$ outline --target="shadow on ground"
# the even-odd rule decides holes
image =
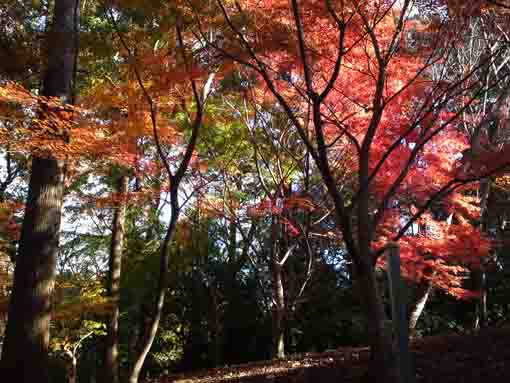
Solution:
[[[479,331],[476,335],[452,335],[431,337],[413,342],[412,346],[417,383],[510,383],[510,327]],[[362,382],[366,372],[369,353],[367,348],[343,348],[333,351],[319,353],[296,355],[285,360],[257,362],[209,370],[187,375],[171,375],[144,382],[148,383],[319,383],[357,383]]]

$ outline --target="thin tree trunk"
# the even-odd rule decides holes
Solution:
[[[77,383],[77,362],[76,357],[73,357],[72,361],[71,362],[71,371],[69,372],[68,383]]]
[[[19,251],[17,256],[5,338],[0,366],[0,377],[11,377],[20,383],[48,382],[48,352],[51,304],[50,300],[54,284],[64,187],[64,162],[50,156],[46,158],[33,157],[28,195],[22,229]],[[47,96],[58,97],[65,102],[72,102],[72,81],[75,68],[75,57],[77,52],[76,39],[78,16],[78,0],[55,0],[53,24],[48,40],[48,57],[47,70],[43,85],[42,95]]]
[[[415,295],[414,302],[409,311],[409,332],[411,337],[414,337],[416,334],[416,326],[419,319],[424,309],[429,297],[430,293],[433,289],[431,280],[435,275],[435,271],[428,267],[423,270],[424,277],[418,285],[415,291]]]
[[[273,358],[277,358],[280,359],[285,357],[285,341],[284,337],[285,333],[285,308],[284,291],[282,277],[282,267],[278,262],[273,260],[272,262],[273,284],[273,292],[275,303],[273,311]]]
[[[112,301],[112,310],[108,317],[107,324],[107,334],[105,340],[105,344],[103,370],[102,378],[104,383],[119,383],[118,348],[118,332],[119,310],[120,286],[125,221],[126,209],[126,202],[124,198],[128,190],[128,177],[122,174],[117,181],[116,190],[122,198],[116,207],[114,214],[112,225],[112,233],[109,260],[107,295]]]
[[[129,335],[127,342],[127,365],[130,370],[132,365],[134,365],[135,360],[138,341],[141,332],[140,329],[139,321],[137,321],[133,326],[133,328]]]
[[[428,298],[432,289],[432,284],[429,280],[421,281],[416,290],[415,296],[415,300],[413,304],[410,309],[409,316],[409,328],[410,336],[413,337],[416,335],[416,326],[419,319],[421,315],[428,300]]]
[[[480,328],[484,328],[487,327],[488,314],[487,309],[487,297],[488,293],[487,286],[487,275],[485,271],[483,271],[481,277],[481,294],[479,303],[480,323]]]
[[[475,302],[475,317],[473,327],[476,330],[487,326],[487,298],[488,294],[487,285],[487,274],[483,263],[480,270],[472,271],[472,276],[476,288],[479,292],[479,298]],[[480,181],[480,213],[481,227],[482,231],[486,233],[488,229],[488,205],[490,193],[491,191],[489,178],[484,180]]]
[[[284,339],[285,329],[284,321],[285,315],[285,300],[282,273],[282,267],[278,254],[277,238],[278,230],[277,232],[278,225],[276,217],[272,216],[271,241],[271,246],[270,263],[272,275],[272,284],[274,305],[272,314],[273,316],[273,350],[272,354],[273,358],[281,359],[285,357],[285,337]]]
[[[487,298],[486,273],[482,266],[482,270],[473,270],[471,277],[475,286],[475,290],[479,292],[479,297],[474,301],[475,309],[473,324],[473,329],[476,330],[486,327],[487,323]]]
[[[235,262],[237,257],[236,258],[237,253],[236,248],[237,250],[237,230],[236,221],[233,219],[231,219],[228,226],[228,260],[229,264],[231,264]]]
[[[70,362],[68,366],[67,375],[67,382],[70,383],[77,383],[77,357],[70,350],[67,354],[69,357]]]
[[[221,318],[219,296],[215,281],[212,281],[209,287],[210,303],[211,306],[209,311],[210,315],[209,323],[211,335],[212,340],[210,346],[210,361],[212,361],[212,366],[215,367],[219,365],[221,360]]]
[[[188,168],[194,152],[203,118],[203,108],[208,88],[215,75],[210,75],[206,83],[202,98],[198,93],[195,81],[191,79],[191,86],[197,109],[192,125],[192,132],[181,162],[174,175],[168,160],[161,146],[157,132],[157,113],[152,99],[144,86],[139,71],[134,67],[138,83],[144,94],[149,106],[155,141],[158,154],[166,170],[170,187],[170,201],[171,215],[168,229],[161,245],[160,258],[160,266],[156,298],[149,328],[142,340],[140,351],[133,365],[128,379],[128,383],[137,383],[145,360],[151,348],[157,332],[162,315],[168,281],[168,268],[170,256],[170,246],[176,227],[180,212],[178,193],[179,186]],[[110,18],[125,49],[132,55],[130,50],[124,41],[113,18]],[[176,28],[179,45],[184,46],[181,29],[178,22]],[[183,60],[187,61],[186,55],[182,49]]]
[[[128,383],[137,383],[144,363],[147,356],[154,341],[162,315],[168,281],[168,268],[170,256],[170,244],[175,231],[180,211],[178,201],[178,183],[172,187],[170,194],[171,216],[168,228],[160,250],[160,272],[157,286],[155,307],[149,327],[141,340],[141,346],[131,370]]]

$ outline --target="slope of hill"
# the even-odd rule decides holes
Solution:
[[[497,383],[510,383],[510,327],[484,330],[474,335],[452,335],[431,337],[413,342],[412,347],[416,373],[416,382],[421,383],[480,383],[484,382]],[[369,353],[367,348],[342,348],[331,352],[296,355],[284,360],[256,362],[210,370],[188,375],[172,375],[145,382],[148,383],[266,383],[359,383],[365,374]]]

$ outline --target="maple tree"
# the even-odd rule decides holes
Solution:
[[[416,220],[421,219],[435,201],[451,197],[452,192],[507,166],[506,160],[480,168],[472,161],[462,169],[456,156],[468,147],[468,142],[458,131],[456,125],[460,112],[476,101],[479,93],[467,94],[463,86],[475,72],[471,69],[451,79],[440,66],[448,57],[449,47],[460,41],[460,36],[450,29],[445,40],[440,34],[449,22],[431,24],[428,31],[430,43],[422,47],[423,54],[411,56],[406,50],[403,37],[412,5],[408,0],[397,6],[394,2],[342,2],[338,5],[328,1],[310,4],[292,1],[290,6],[285,2],[237,2],[233,4],[217,1],[211,13],[227,26],[222,27],[223,40],[220,44],[202,32],[202,37],[225,58],[258,75],[262,84],[260,93],[261,101],[270,96],[275,99],[291,121],[314,160],[335,207],[337,225],[351,257],[369,322],[370,339],[374,364],[371,371],[387,371],[390,342],[384,327],[384,313],[375,279],[374,267],[382,251],[373,245],[375,240],[400,240]],[[352,153],[351,169],[358,175],[340,184],[336,178],[335,160],[345,153]],[[396,212],[405,192],[418,207],[404,225],[399,225],[402,216]],[[460,108],[452,113],[447,108],[447,102],[460,102]],[[347,183],[354,192],[353,198],[347,198],[343,191]],[[496,59],[493,53],[483,60],[483,65],[488,65]],[[433,241],[442,245],[441,253],[448,253],[447,241]],[[195,20],[199,26],[207,25],[202,17]],[[495,87],[498,81],[491,81],[489,88]],[[202,10],[190,8],[198,16]],[[308,115],[301,112],[308,109],[312,112]]]
[[[284,114],[268,105],[261,105],[251,101],[249,88],[240,100],[237,94],[232,94],[224,100],[225,109],[219,108],[215,119],[223,121],[220,126],[207,127],[198,148],[199,155],[207,160],[209,175],[205,174],[210,194],[200,195],[200,208],[205,214],[224,221],[227,228],[228,263],[232,268],[232,279],[248,259],[253,268],[271,270],[271,288],[264,300],[272,316],[273,327],[272,355],[277,358],[283,358],[285,354],[286,333],[296,310],[306,295],[307,287],[314,274],[314,264],[320,257],[317,253],[320,226],[315,221],[319,222],[329,215],[326,207],[312,201],[310,191],[313,186],[307,160],[302,161],[302,153],[306,152],[294,135],[288,120]],[[236,85],[238,74],[234,72],[222,85],[227,92]],[[236,237],[238,232],[243,240],[241,257],[236,262]],[[263,281],[259,281],[261,290],[265,291]],[[236,117],[233,121],[229,115],[232,111]],[[221,137],[213,134],[221,129]],[[214,193],[210,190],[214,184]],[[295,143],[290,147],[285,145]]]

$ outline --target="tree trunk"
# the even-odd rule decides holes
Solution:
[[[77,383],[77,357],[71,351],[66,354],[70,357],[69,358],[70,362],[68,366],[67,375],[67,382],[70,383]]]
[[[409,311],[409,328],[410,336],[413,337],[416,335],[416,326],[419,319],[422,313],[427,302],[429,296],[432,289],[432,285],[429,279],[421,282],[418,286],[416,290],[415,300]]]
[[[475,309],[473,325],[473,329],[476,330],[486,327],[487,323],[487,292],[486,273],[482,265],[482,269],[478,270],[473,270],[471,278],[472,278],[475,287],[474,290],[479,292],[479,298],[474,301]]]
[[[487,327],[488,314],[487,309],[487,297],[488,293],[487,288],[487,275],[485,271],[483,271],[481,277],[481,293],[480,298],[479,305],[480,325],[479,323],[480,328],[484,328]]]
[[[395,383],[410,383],[414,381],[413,369],[411,367],[411,358],[409,348],[409,328],[406,307],[406,295],[405,286],[402,280],[400,262],[400,249],[398,244],[394,243],[390,243],[387,252],[387,270],[392,310],[392,320],[395,350],[394,352],[395,358]]]
[[[228,226],[228,260],[229,264],[231,264],[235,262],[237,258],[236,256],[237,254],[237,230],[236,221],[233,219],[231,219]]]
[[[159,139],[157,133],[157,113],[153,100],[142,84],[140,74],[135,66],[134,69],[150,109],[151,118],[155,141],[158,154],[166,170],[170,187],[170,201],[171,215],[169,225],[161,245],[160,256],[160,266],[157,290],[149,328],[142,341],[139,353],[134,363],[128,379],[128,383],[137,383],[145,360],[151,348],[156,335],[163,312],[163,310],[168,282],[168,270],[170,255],[170,247],[180,213],[179,199],[178,196],[179,186],[189,166],[193,156],[202,122],[204,109],[205,95],[206,92],[204,87],[204,100],[200,97],[194,80],[190,80],[196,105],[196,113],[192,124],[191,135],[181,162],[173,175],[168,159],[160,145]],[[176,25],[176,30],[179,44],[184,47],[179,21]],[[206,84],[210,84],[215,75],[210,74]],[[187,61],[186,55],[182,51],[184,60]],[[128,46],[124,47],[129,51]]]
[[[19,249],[14,274],[14,282],[10,302],[7,326],[1,361],[0,376],[7,377],[14,377],[18,383],[48,382],[48,367],[47,363],[50,325],[51,297],[54,284],[64,186],[64,162],[51,157],[45,158],[33,157],[26,207]],[[58,97],[65,102],[72,102],[72,83],[77,49],[75,34],[77,30],[78,10],[78,0],[55,0],[53,24],[48,40],[48,63],[46,75],[43,84],[42,95]]]
[[[285,308],[284,291],[282,277],[282,266],[277,261],[273,260],[272,263],[273,285],[273,294],[275,302],[275,305],[273,309],[273,358],[281,359],[285,357],[285,344],[284,340],[285,330]]]
[[[211,336],[210,348],[209,353],[209,359],[212,363],[212,367],[218,367],[221,361],[221,318],[219,296],[218,290],[216,286],[216,282],[212,281],[208,289],[210,297],[210,312],[209,325]]]
[[[409,326],[410,336],[413,337],[415,336],[416,328],[417,323],[421,315],[428,300],[429,295],[432,290],[432,285],[431,280],[435,275],[435,271],[429,267],[428,267],[423,270],[424,279],[423,277],[416,289],[414,302],[409,311]]]
[[[487,326],[487,298],[488,294],[487,283],[487,275],[485,265],[481,264],[481,270],[472,271],[472,278],[474,279],[474,283],[480,294],[478,300],[475,301],[475,315],[473,327],[476,330]],[[488,222],[489,218],[488,213],[488,205],[491,188],[489,179],[480,181],[480,210],[481,230],[486,234],[488,230]]]
[[[480,307],[479,312],[480,310],[480,327],[483,328],[487,327],[487,273],[484,271],[482,274],[480,298],[479,307]]]
[[[275,358],[281,359],[285,357],[285,338],[284,340],[285,328],[284,322],[285,314],[285,300],[282,273],[282,266],[280,263],[280,257],[278,256],[279,246],[277,246],[278,232],[278,228],[279,224],[277,219],[274,215],[271,220],[270,256],[270,267],[272,275],[272,293],[274,306],[272,311],[273,329],[273,344],[272,357]]]
[[[170,246],[176,227],[180,211],[178,201],[178,188],[179,184],[175,182],[170,191],[170,195],[171,215],[169,225],[165,237],[161,246],[160,255],[160,265],[159,276],[154,309],[151,315],[150,323],[146,332],[142,336],[137,356],[131,370],[128,381],[130,383],[137,383],[144,363],[147,356],[154,341],[159,325],[162,316],[168,281],[168,268],[170,256]]]
[[[107,295],[112,300],[112,310],[108,317],[107,324],[107,334],[105,340],[105,344],[103,370],[102,378],[104,383],[119,383],[118,350],[118,332],[119,310],[120,286],[123,246],[126,209],[126,204],[125,200],[121,200],[116,207],[114,214],[112,225],[112,233],[109,260]],[[128,190],[128,177],[122,174],[117,181],[116,191],[124,198]]]
[[[389,330],[386,325],[386,319],[383,302],[378,287],[373,266],[369,265],[365,265],[361,267],[357,266],[355,272],[360,293],[366,313],[369,342],[371,354],[368,374],[369,382],[375,382],[394,383],[394,356],[392,346],[392,339]]]

